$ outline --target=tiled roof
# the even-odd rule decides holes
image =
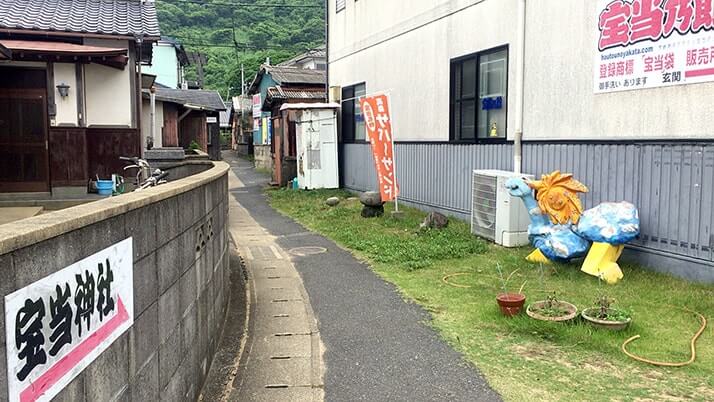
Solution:
[[[302,69],[294,67],[275,66],[267,65],[262,65],[251,85],[248,92],[250,94],[256,93],[263,78],[266,74],[270,75],[273,80],[279,85],[324,85],[326,81],[326,72],[319,70]]]
[[[326,75],[325,71],[304,69],[288,67],[270,66],[265,66],[266,71],[279,85],[292,84],[324,84],[326,79]]]
[[[301,61],[312,58],[326,58],[326,46],[322,46],[315,49],[310,50],[291,59],[281,63],[277,66],[292,66]]]
[[[155,5],[153,1],[139,0],[0,0],[0,29],[14,29],[84,33],[125,36],[143,35],[158,38],[160,34]]]
[[[219,93],[215,91],[205,90],[191,90],[164,88],[156,87],[156,99],[161,101],[197,107],[211,111],[222,111],[227,109]],[[144,90],[144,96],[148,97],[148,90]]]
[[[324,88],[297,89],[283,88],[280,86],[269,88],[267,94],[267,100],[275,99],[296,100],[325,100],[325,92]]]

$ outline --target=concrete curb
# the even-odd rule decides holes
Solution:
[[[226,385],[221,399],[216,398],[212,400],[225,400],[225,394],[229,393],[228,400],[249,400],[262,401],[285,400],[309,400],[318,402],[324,400],[324,378],[323,349],[318,324],[302,279],[295,268],[291,254],[276,243],[276,238],[263,229],[236,198],[229,200],[229,233],[245,261],[248,312],[245,341],[235,359],[237,365],[235,375],[221,381]],[[235,189],[244,186],[232,171],[229,175],[229,189]]]
[[[219,345],[205,383],[197,401],[228,401],[232,388],[232,384],[238,372],[238,368],[247,342],[247,329],[249,325],[250,311],[250,288],[244,276],[244,267],[236,250],[232,247],[230,257],[231,279],[229,300],[224,321],[223,331]]]

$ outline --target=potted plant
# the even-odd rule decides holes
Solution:
[[[519,269],[514,270],[505,280],[499,263],[497,265],[497,269],[501,280],[502,292],[498,294],[496,300],[498,305],[505,316],[512,317],[520,313],[522,309],[526,299],[525,295],[522,292],[526,282],[524,282],[518,292],[519,293],[514,293],[508,292],[507,285],[510,280]]]
[[[596,306],[586,309],[581,313],[582,317],[592,325],[598,328],[611,330],[612,331],[618,331],[626,329],[632,320],[631,315],[625,311],[613,308],[614,300],[605,295],[599,297],[596,303]]]
[[[530,317],[538,320],[556,322],[562,322],[571,320],[577,316],[577,307],[570,303],[563,301],[557,299],[556,291],[547,296],[545,300],[532,303],[527,308],[526,312]]]

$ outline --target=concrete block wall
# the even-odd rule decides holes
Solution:
[[[0,229],[0,329],[0,402],[7,399],[7,372],[4,324],[4,296],[131,236],[133,240],[134,264],[134,326],[118,339],[57,396],[57,401],[162,401],[196,400],[208,372],[221,334],[228,299],[229,271],[228,234],[227,230],[228,196],[227,164],[219,163],[215,167],[203,173],[161,186],[142,195],[135,193],[50,214],[17,223],[29,227],[40,227],[74,215],[86,220],[81,208],[99,209],[101,213],[92,215],[94,222],[7,252],[11,239]]]
[[[271,151],[271,145],[255,145],[254,150],[255,166],[257,169],[272,170],[273,165],[273,161]]]

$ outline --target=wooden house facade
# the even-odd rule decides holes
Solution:
[[[15,192],[52,192],[53,187],[86,186],[88,179],[98,176],[105,178],[120,171],[124,165],[118,156],[140,156],[143,146],[140,132],[141,122],[141,67],[150,61],[152,43],[160,37],[154,2],[106,0],[99,2],[80,0],[64,0],[53,2],[38,0],[0,0],[0,193]]]
[[[199,149],[209,154],[212,160],[219,160],[221,148],[220,139],[219,114],[227,108],[218,92],[209,90],[175,89],[156,85],[153,90],[155,101],[155,117],[156,125],[153,131],[153,147],[158,148],[180,147],[186,149],[191,148],[192,144],[197,145]],[[144,90],[144,112],[143,137],[149,137],[151,130],[150,113],[150,90]]]

